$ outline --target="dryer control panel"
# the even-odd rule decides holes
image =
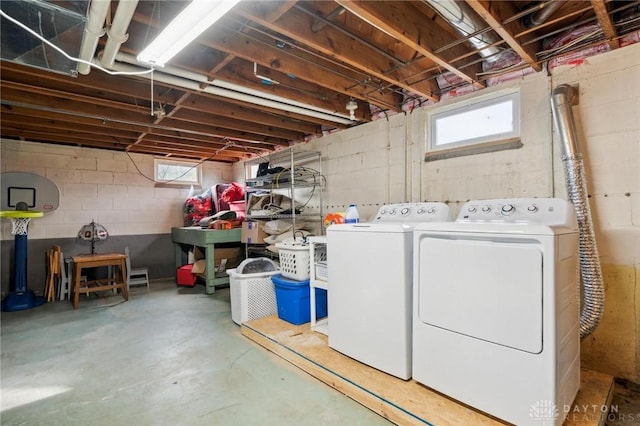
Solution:
[[[424,222],[440,222],[449,221],[449,206],[443,203],[435,202],[426,202],[422,203],[402,203],[385,205],[381,207],[372,221],[372,223],[386,222],[401,223]]]
[[[531,223],[560,226],[575,226],[576,220],[574,206],[566,200],[555,198],[511,198],[509,199],[495,199],[470,201],[464,204],[457,218],[456,222],[498,222]]]

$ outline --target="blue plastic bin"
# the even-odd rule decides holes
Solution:
[[[310,322],[310,291],[309,280],[299,281],[286,278],[279,274],[271,277],[275,287],[277,310],[279,318],[293,324],[298,325]],[[326,290],[316,288],[316,317],[321,318],[327,316],[327,294]]]

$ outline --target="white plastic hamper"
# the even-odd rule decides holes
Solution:
[[[245,322],[275,314],[277,313],[277,308],[274,284],[271,279],[272,276],[281,273],[277,270],[273,271],[252,273],[245,274],[237,273],[237,269],[231,269],[226,271],[230,278],[230,291],[232,320],[239,325]]]

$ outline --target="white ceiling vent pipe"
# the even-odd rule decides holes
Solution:
[[[269,93],[249,88],[233,83],[217,79],[209,80],[206,75],[190,71],[177,68],[166,64],[162,69],[154,71],[154,79],[160,80],[159,75],[168,75],[200,83],[204,83],[213,88],[228,89],[225,93],[234,93],[236,97],[240,95],[245,95],[247,99],[261,99],[271,101],[281,106],[272,106],[274,108],[316,117],[343,124],[354,124],[348,119],[349,115],[317,107]],[[116,56],[116,61],[127,63],[138,67],[146,67],[146,65],[139,63],[134,55],[120,52]],[[284,105],[299,108],[295,112],[282,106]],[[268,106],[254,101],[248,100],[247,102],[261,105]],[[312,115],[310,112],[318,113],[320,115]],[[136,68],[138,71],[142,68]],[[306,113],[301,112],[303,109]],[[333,117],[330,119],[326,117]]]
[[[212,86],[210,81],[203,89],[200,81],[165,73],[167,66],[161,71],[154,71],[153,76],[153,80],[196,91],[203,92],[244,102],[299,114],[324,120],[331,122],[345,124],[353,124],[348,118],[341,118],[345,115],[329,112],[322,112],[317,109],[312,109],[295,105],[295,101],[289,101],[285,102],[273,100],[262,96],[245,93],[221,87]],[[111,69],[118,71],[137,72],[144,70],[144,68],[119,62],[115,62]],[[140,76],[149,79],[151,78],[150,74]],[[266,96],[266,93],[258,92]],[[199,76],[200,74],[192,73]]]
[[[99,38],[105,34],[104,25],[107,14],[110,6],[111,0],[92,0],[88,15],[88,19],[84,29],[83,36],[79,53],[79,58],[85,61],[90,62],[94,56],[98,44]],[[87,63],[78,62],[77,67],[78,73],[85,75],[90,73],[90,65]]]
[[[464,36],[468,36],[478,32],[486,27],[486,23],[482,22],[472,9],[466,3],[453,0],[425,0],[430,6],[440,14],[440,16],[456,28],[458,32]],[[489,62],[497,60],[500,52],[498,48],[489,46],[497,41],[489,34],[483,33],[469,38],[468,40],[478,51],[479,55]]]
[[[116,55],[119,51],[122,44],[127,41],[128,37],[127,31],[138,3],[138,0],[120,0],[113,21],[109,29],[107,30],[108,38],[104,51],[102,53],[100,61],[105,67],[110,68],[113,66]]]

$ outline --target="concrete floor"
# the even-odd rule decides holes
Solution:
[[[242,336],[239,327],[231,321],[229,288],[218,289],[214,295],[205,295],[203,286],[179,288],[172,282],[152,282],[152,290],[133,288],[128,302],[123,302],[121,296],[101,297],[82,295],[79,309],[74,311],[69,301],[50,303],[25,311],[2,313],[1,336],[1,403],[0,424],[5,425],[351,425],[389,425],[388,421]]]
[[[1,399],[0,424],[5,425],[262,425],[389,425],[388,421],[305,373],[241,335],[239,326],[231,321],[229,288],[220,288],[212,295],[205,295],[203,286],[177,288],[171,280],[166,282],[152,282],[152,289],[133,288],[128,302],[123,302],[121,296],[81,296],[80,308],[74,312],[69,301],[51,303],[29,310],[2,314],[1,335]],[[637,385],[617,383],[613,402],[620,414],[608,418],[606,424],[612,426],[640,425],[640,393]]]

